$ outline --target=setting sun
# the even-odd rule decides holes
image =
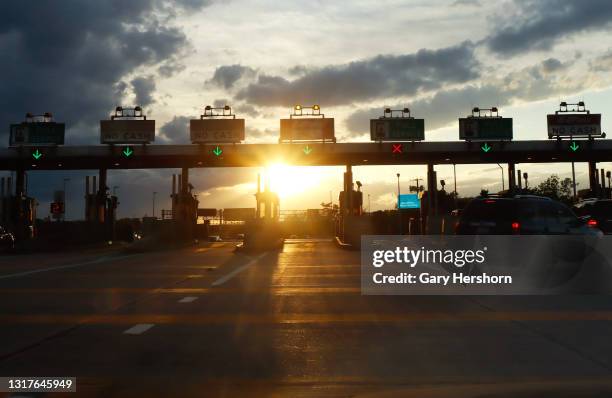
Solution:
[[[278,194],[281,199],[285,199],[303,193],[309,189],[313,188],[320,184],[322,179],[322,174],[320,170],[306,167],[290,166],[280,163],[269,165],[267,169],[270,179],[271,189]]]

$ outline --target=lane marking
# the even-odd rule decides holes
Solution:
[[[148,324],[144,323],[146,324],[138,324],[128,329],[123,332],[125,334],[138,335],[143,333],[155,326],[154,324]]]
[[[180,303],[189,303],[193,302],[198,299],[198,297],[192,296],[188,296],[183,298],[177,301]]]
[[[138,254],[129,254],[131,255],[117,256],[106,256],[83,262],[79,263],[65,265],[45,268],[32,270],[16,273],[4,275],[0,275],[0,280],[4,279],[15,278],[41,273],[53,271],[58,270],[74,268],[91,265],[100,264],[106,262],[111,262],[115,260],[120,260],[140,255]]]
[[[230,280],[232,278],[240,273],[250,266],[254,264],[264,257],[269,252],[266,252],[256,257],[247,263],[237,268],[228,274],[220,278],[213,282],[211,286],[219,286]]]
[[[460,313],[456,312],[422,312],[402,314],[380,313],[292,313],[266,314],[239,313],[199,314],[106,314],[92,315],[64,314],[0,315],[0,323],[5,324],[106,324],[137,325],[123,332],[128,334],[141,333],[157,324],[190,324],[194,325],[223,324],[327,324],[335,325],[344,324],[384,324],[424,322],[485,322],[530,321],[547,322],[570,321],[612,321],[612,311],[603,312],[599,311],[574,312],[558,311],[553,312],[537,311],[525,312],[503,312],[499,313],[475,312]]]

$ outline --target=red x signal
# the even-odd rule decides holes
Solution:
[[[402,144],[392,144],[393,147],[392,152],[393,153],[402,153],[403,147],[402,149]]]

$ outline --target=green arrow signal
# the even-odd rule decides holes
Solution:
[[[37,160],[44,155],[37,149],[36,151],[32,153],[33,158]]]
[[[303,150],[303,152],[307,155],[308,155],[312,152],[312,148],[311,148],[307,145]]]
[[[570,146],[570,149],[575,152],[576,151],[579,149],[579,145],[575,142],[572,142]]]
[[[127,157],[131,156],[133,153],[133,151],[131,147],[127,147],[123,150],[123,155],[124,153],[125,157]]]
[[[489,143],[486,143],[482,146],[481,147],[482,151],[486,153],[490,151],[493,148],[487,144]]]
[[[213,150],[212,152],[217,156],[220,156],[222,154],[223,150],[218,146],[216,146]]]

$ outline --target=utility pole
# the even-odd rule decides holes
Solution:
[[[498,163],[496,164],[500,167],[501,173],[502,187],[502,191],[506,190],[505,189],[504,178],[504,171],[502,166]]]
[[[155,201],[157,192],[154,191],[153,193],[152,200],[152,208],[153,218],[155,218]]]
[[[402,223],[400,205],[400,173],[397,173],[397,208],[399,224],[399,232],[401,236],[402,234]]]
[[[572,179],[573,197],[575,201],[577,197],[576,183],[575,168],[574,162],[571,162],[572,170]]]

